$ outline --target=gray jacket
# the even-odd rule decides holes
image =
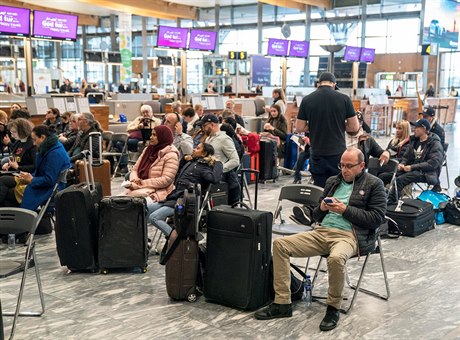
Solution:
[[[173,145],[179,150],[180,154],[180,159],[182,159],[184,155],[191,155],[193,150],[193,140],[190,136],[185,133],[183,133],[179,135],[174,135]]]
[[[214,147],[215,153],[214,155],[216,159],[223,163],[223,172],[226,173],[238,167],[240,163],[238,154],[235,147],[234,143],[231,137],[228,136],[225,131],[219,131],[215,136],[211,136],[207,137],[205,142],[210,144]]]
[[[376,229],[384,223],[387,205],[387,198],[383,182],[378,178],[366,172],[363,172],[355,178],[353,185],[352,193],[350,196],[348,205],[342,216],[352,224],[352,227],[358,242],[359,248],[359,255],[363,255],[374,249],[377,236]],[[342,179],[342,174],[331,177],[327,180],[320,202],[326,197],[332,197],[339,185]],[[321,222],[328,213],[321,210],[319,206],[313,210],[313,217],[317,222]]]

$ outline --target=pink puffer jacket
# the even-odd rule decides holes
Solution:
[[[152,164],[150,168],[149,178],[142,181],[140,185],[132,184],[133,190],[127,189],[129,190],[124,194],[131,196],[149,196],[156,202],[164,200],[169,193],[174,189],[174,180],[178,171],[179,163],[179,151],[172,144],[159,151],[159,156]],[[134,166],[130,174],[130,180],[139,178],[137,171],[139,165],[144,155],[146,149],[145,149]]]

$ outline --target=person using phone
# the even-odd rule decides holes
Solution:
[[[276,239],[273,243],[273,265],[275,298],[273,303],[267,307],[255,313],[256,319],[265,320],[292,316],[290,284],[290,257],[309,257],[321,255],[328,255],[327,259],[329,278],[329,283],[326,314],[320,325],[320,330],[329,331],[335,328],[339,320],[346,271],[345,266],[348,259],[356,254],[363,255],[374,249],[377,235],[376,229],[384,222],[386,209],[386,195],[382,180],[364,171],[365,165],[363,153],[358,149],[352,148],[346,150],[342,155],[339,164],[341,171],[337,176],[332,176],[327,180],[320,203],[313,211],[313,218],[318,224],[314,230]]]

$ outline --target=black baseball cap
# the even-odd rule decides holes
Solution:
[[[212,114],[208,114],[208,115],[203,116],[201,120],[198,122],[197,123],[198,126],[201,126],[207,123],[219,123],[218,117]]]
[[[323,72],[320,76],[318,81],[320,82],[327,81],[334,83],[337,83],[336,78],[333,73],[327,72]]]
[[[436,115],[435,110],[430,106],[426,107],[425,107],[422,113],[425,116],[430,116],[432,117]]]
[[[415,122],[411,122],[410,124],[416,127],[425,127],[426,131],[429,132],[431,128],[431,126],[428,120],[424,119],[419,119],[419,120]]]

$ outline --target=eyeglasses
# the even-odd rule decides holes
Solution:
[[[346,164],[340,163],[339,162],[338,167],[341,171],[344,167],[345,168],[349,170],[353,169],[352,168],[361,164],[361,161],[360,163],[352,164]]]

